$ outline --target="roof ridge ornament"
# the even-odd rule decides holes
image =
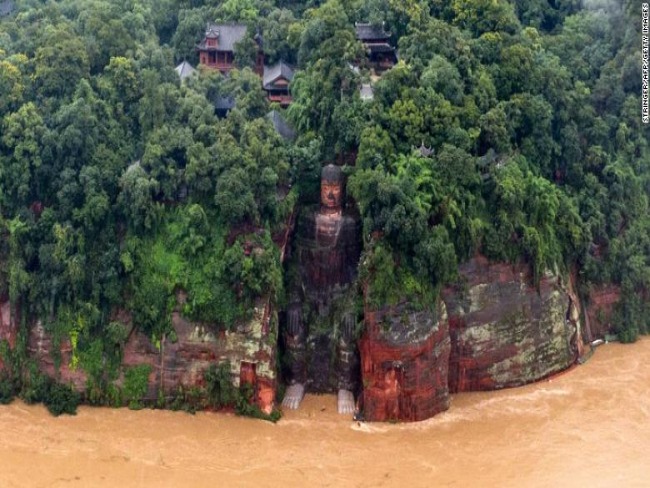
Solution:
[[[417,148],[413,147],[413,150],[419,152],[420,156],[425,158],[430,157],[434,155],[435,151],[432,146],[426,147],[428,146],[425,146],[423,139],[420,146],[420,147]]]

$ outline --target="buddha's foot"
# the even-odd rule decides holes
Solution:
[[[352,392],[348,390],[343,389],[339,389],[338,394],[338,399],[337,403],[338,407],[338,414],[353,414],[355,410],[354,396]]]
[[[297,409],[302,401],[304,394],[304,385],[299,383],[295,383],[288,386],[282,404],[285,407],[291,409]]]

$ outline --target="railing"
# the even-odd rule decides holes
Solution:
[[[223,72],[232,70],[235,66],[231,63],[210,63],[208,62],[201,65],[211,69],[215,69]]]
[[[379,61],[378,60],[377,64],[380,69],[386,70],[392,68],[395,64],[393,60],[391,59],[383,59]]]
[[[277,102],[281,104],[286,105],[290,104],[292,102],[292,98],[291,95],[279,95],[269,94],[267,99],[271,102]]]

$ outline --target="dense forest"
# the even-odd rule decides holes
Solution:
[[[348,189],[362,216],[365,251],[360,276],[371,284],[372,299],[380,304],[403,298],[429,300],[456,277],[458,264],[479,252],[492,260],[529,262],[537,279],[547,270],[577,273],[582,290],[601,283],[619,284],[622,291],[615,326],[621,340],[630,341],[650,330],[650,212],[650,129],[641,123],[640,3],[578,0],[305,0],[25,0],[3,3],[0,31],[0,290],[24,324],[38,319],[57,338],[69,337],[82,368],[103,368],[91,360],[100,353],[109,363],[127,331],[115,318],[116,308],[128,309],[135,325],[155,340],[172,333],[170,315],[178,288],[187,292],[184,315],[227,329],[248,313],[257,297],[270,294],[276,306],[284,303],[283,271],[273,237],[282,230],[294,206],[316,201],[321,164],[354,153],[357,164],[346,166]],[[228,77],[206,69],[182,82],[173,67],[184,60],[198,66],[197,48],[208,22],[240,22],[248,25],[247,38],[236,47],[237,68]],[[261,33],[267,62],[283,60],[297,68],[291,87],[293,102],[286,111],[268,101],[255,71],[255,36]],[[400,55],[397,64],[378,78],[368,69],[362,44],[355,38],[355,22],[383,23]],[[266,115],[279,109],[298,134],[294,140],[282,138]],[[223,117],[214,108],[223,97],[233,97],[235,106]],[[373,99],[360,97],[361,85],[373,83]]]

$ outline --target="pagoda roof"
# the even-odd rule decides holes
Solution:
[[[278,111],[272,110],[265,116],[270,120],[278,134],[286,140],[291,141],[295,139],[296,135],[295,131],[286,121]]]
[[[417,150],[421,156],[426,158],[429,157],[433,156],[435,152],[433,148],[425,146],[424,141],[422,141],[421,145]]]
[[[357,22],[355,25],[356,36],[359,41],[368,42],[386,40],[390,37],[390,33],[386,32],[384,29],[384,24],[361,23]]]
[[[175,69],[181,80],[183,81],[188,77],[196,73],[196,69],[192,65],[186,61],[181,62]]]
[[[236,103],[234,96],[230,95],[222,95],[217,97],[215,103],[214,102],[215,109],[223,111],[228,111],[234,108]]]
[[[272,84],[279,79],[282,78],[286,79],[289,83],[293,79],[294,75],[294,70],[287,64],[281,61],[271,66],[264,66],[263,81],[263,88],[268,90],[273,88]]]
[[[235,44],[243,40],[247,32],[247,26],[244,24],[215,24],[209,23],[206,28],[204,40],[197,46],[200,49],[208,49],[218,51],[234,51]],[[218,47],[207,47],[205,40],[214,38],[218,39]]]

